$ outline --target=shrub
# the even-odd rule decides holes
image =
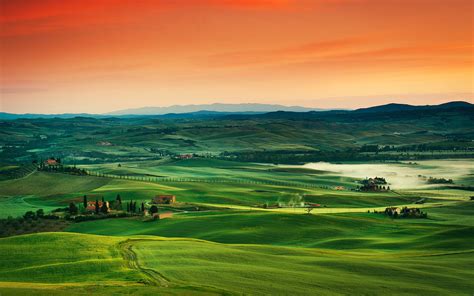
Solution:
[[[150,207],[150,213],[153,214],[158,213],[158,207],[154,205]]]
[[[32,219],[36,218],[36,216],[34,212],[32,211],[28,211],[22,216],[26,219]]]

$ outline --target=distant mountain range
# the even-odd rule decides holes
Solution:
[[[451,102],[445,103],[437,105],[425,105],[417,106],[405,104],[398,104],[394,103],[383,105],[366,108],[361,108],[354,111],[359,113],[366,112],[388,112],[407,111],[420,110],[443,109],[460,108],[467,107],[471,107],[474,105],[467,102],[461,101],[453,101]]]
[[[215,112],[238,113],[254,112],[263,113],[278,111],[306,112],[309,111],[320,111],[324,109],[300,107],[302,106],[287,106],[272,104],[254,104],[250,103],[244,104],[227,104],[216,103],[212,104],[188,105],[175,105],[167,107],[146,107],[131,109],[126,109],[108,113],[105,115],[160,115],[172,113],[189,113],[201,111]]]
[[[20,114],[10,113],[0,112],[0,119],[6,120],[23,119],[45,118],[65,118],[86,117],[101,117],[101,115],[92,114],[84,113],[74,113],[52,114],[44,114],[28,113]]]
[[[59,114],[17,114],[0,112],[0,119],[6,120],[10,120],[23,118],[27,119],[36,118],[64,118],[87,117],[97,118],[118,117],[124,118],[131,117],[147,117],[170,118],[193,118],[218,117],[232,115],[241,115],[245,116],[260,115],[264,115],[270,117],[277,117],[282,115],[291,116],[296,116],[300,115],[304,117],[313,114],[328,115],[337,113],[350,114],[368,114],[410,111],[419,111],[468,108],[474,108],[473,104],[462,101],[454,101],[437,105],[425,105],[419,106],[395,103],[354,110],[329,110],[296,106],[288,106],[265,104],[219,104],[193,105],[178,105],[167,107],[148,107],[122,110],[104,114],[71,113]]]

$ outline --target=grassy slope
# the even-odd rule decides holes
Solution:
[[[86,192],[107,184],[110,180],[103,178],[96,178],[80,176],[77,176],[55,173],[36,172],[30,176],[25,178],[10,180],[1,182],[0,191],[0,195],[6,196],[23,195],[29,195],[46,196],[79,192]]]
[[[350,188],[355,187],[354,179],[341,176],[329,175],[324,172],[306,169],[306,170],[293,170],[288,169],[284,170],[280,169],[276,166],[234,162],[211,159],[189,159],[191,160],[171,161],[166,163],[152,166],[149,162],[140,162],[122,163],[120,167],[116,164],[82,165],[85,169],[102,173],[123,176],[161,177],[166,178],[180,179],[213,180],[217,179],[235,182],[253,183],[257,182],[266,183],[279,182],[303,185],[332,186],[346,186]]]
[[[51,283],[76,282],[115,281],[135,281],[139,279],[139,275],[124,267],[120,253],[113,246],[122,239],[113,237],[92,237],[85,235],[77,235],[61,233],[44,233],[32,235],[26,235],[0,239],[0,253],[9,255],[0,257],[0,277],[2,281],[21,281]]]
[[[145,267],[156,269],[171,282],[189,285],[205,285],[240,293],[263,294],[322,295],[353,294],[355,290],[359,294],[389,294],[448,295],[471,292],[473,287],[470,278],[474,273],[468,268],[474,261],[472,255],[456,255],[441,254],[435,258],[398,254],[394,256],[382,254],[362,253],[330,252],[308,249],[254,245],[226,245],[203,242],[176,241],[156,242],[140,242],[135,246],[141,262]]]
[[[396,253],[365,251],[352,252],[263,245],[227,245],[189,239],[174,239],[135,237],[128,238],[134,252],[138,255],[136,259],[140,268],[147,268],[165,279],[166,287],[143,286],[139,283],[147,278],[136,266],[132,268],[121,254],[120,243],[126,238],[59,233],[45,233],[0,239],[0,251],[11,255],[0,257],[0,293],[13,295],[34,293],[65,294],[85,293],[90,294],[144,294],[157,293],[164,294],[224,292],[262,294],[326,294],[330,295],[353,293],[356,288],[359,294],[396,294],[449,295],[471,292],[473,287],[470,278],[474,275],[469,267],[474,263],[472,253],[458,254],[437,251],[403,252]]]
[[[468,202],[449,207],[436,209],[428,209],[430,219],[426,220],[419,219],[395,220],[374,214],[303,215],[271,213],[267,212],[242,212],[181,214],[165,220],[152,222],[144,222],[134,219],[99,220],[70,225],[68,231],[96,234],[121,236],[126,235],[153,235],[171,237],[192,237],[224,243],[240,243],[286,245],[335,249],[414,250],[430,249],[435,250],[468,250],[474,243],[474,219],[469,215],[474,209],[474,203]]]
[[[130,267],[124,259],[119,244],[125,238],[63,233],[42,233],[40,234],[24,235],[0,239],[0,291],[1,295],[102,295],[119,294],[134,295],[165,294],[169,295],[184,293],[188,295],[197,294],[208,294],[185,288],[169,289],[143,285],[146,279],[142,273]]]
[[[30,210],[35,211],[41,208],[47,212],[52,210],[61,206],[65,206],[69,203],[69,199],[73,197],[79,197],[110,182],[110,180],[103,178],[97,178],[49,173],[37,172],[25,178],[4,181],[0,182],[0,218],[4,218],[10,216],[14,217],[19,216]]]
[[[22,216],[25,212],[30,211],[35,211],[39,209],[43,209],[46,213],[53,210],[58,207],[56,206],[49,205],[41,200],[39,200],[33,196],[17,196],[13,197],[6,197],[0,198],[0,218],[5,218],[10,216],[15,217]]]
[[[149,200],[158,192],[175,189],[168,186],[164,186],[159,184],[121,180],[84,176],[77,176],[55,173],[36,172],[28,177],[0,182],[0,218],[11,216],[15,217],[21,215],[30,210],[34,211],[41,208],[47,212],[56,208],[67,206],[70,201],[80,203],[84,194],[95,197],[99,197],[104,196],[108,199],[115,199],[116,193],[121,193],[127,199],[138,199]]]

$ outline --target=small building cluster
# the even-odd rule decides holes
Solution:
[[[176,195],[157,195],[151,198],[151,201],[137,200],[128,199],[124,201],[119,193],[115,198],[107,200],[104,196],[100,196],[95,195],[89,196],[85,195],[73,198],[67,207],[62,208],[58,208],[52,211],[52,216],[58,219],[62,217],[69,220],[80,221],[87,221],[99,219],[126,217],[143,217],[144,220],[159,220],[173,218],[173,212],[175,208],[176,199]],[[43,164],[46,163],[42,161],[39,163]]]
[[[97,143],[99,146],[112,146],[112,143],[108,141],[101,141]]]
[[[60,158],[56,158],[53,157],[49,158],[43,162],[43,165],[46,166],[56,166],[61,165],[61,161]]]
[[[127,202],[122,203],[122,199],[119,193],[114,200],[107,201],[103,199],[88,200],[87,196],[83,196],[83,206],[85,211],[90,213],[99,212],[104,214],[116,211],[125,211],[129,213],[141,214],[147,216],[150,214],[155,218],[161,219],[170,217],[169,215],[159,216],[159,215],[167,213],[160,213],[158,216],[159,209],[157,205],[170,205],[176,202],[176,195],[157,195],[151,199],[151,206],[147,207],[147,205],[145,202],[141,202],[141,204],[137,204],[137,201],[132,200]]]
[[[152,199],[152,203],[157,204],[172,204],[176,202],[176,198],[175,195],[157,195]]]
[[[43,168],[51,168],[61,166],[61,159],[59,158],[50,157],[50,158],[43,160],[39,161],[39,162],[35,160],[33,163],[38,164],[38,167]]]
[[[87,205],[86,210],[91,212],[95,211],[97,206],[98,206],[99,209],[102,209],[104,205],[104,202],[100,201],[87,201]],[[107,209],[107,212],[111,211],[110,210],[110,203],[107,201],[105,201],[105,203],[106,207],[103,209]]]
[[[75,175],[86,175],[89,173],[84,169],[82,169],[75,166],[76,165],[72,166],[64,165],[62,162],[60,158],[50,157],[49,159],[43,160],[37,161],[39,160],[34,160],[33,159],[32,164],[37,166],[38,171],[56,172],[65,173]]]
[[[189,159],[193,158],[193,154],[181,154],[177,156],[177,158],[182,159]]]
[[[388,186],[388,184],[385,178],[380,177],[376,177],[374,178],[367,178],[361,181],[361,185],[359,188],[360,191],[388,191],[390,190],[390,186]]]

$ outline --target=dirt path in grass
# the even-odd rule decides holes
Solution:
[[[121,242],[118,245],[120,251],[129,268],[134,269],[142,273],[147,279],[146,283],[155,286],[170,287],[170,281],[164,276],[155,270],[142,267],[139,263],[136,253],[133,250],[133,242],[147,241],[144,239],[128,239]]]
[[[138,256],[133,249],[134,245],[138,243],[154,241],[153,239],[126,239],[128,240],[122,241],[118,244],[118,248],[127,264],[127,267],[134,269],[138,271],[144,275],[145,279],[145,284],[159,287],[184,288],[178,283],[172,283],[170,279],[154,269],[146,268],[139,264]],[[228,291],[219,288],[211,286],[202,285],[187,285],[184,287],[192,290],[196,292],[203,292],[206,294],[227,295],[232,294]]]

